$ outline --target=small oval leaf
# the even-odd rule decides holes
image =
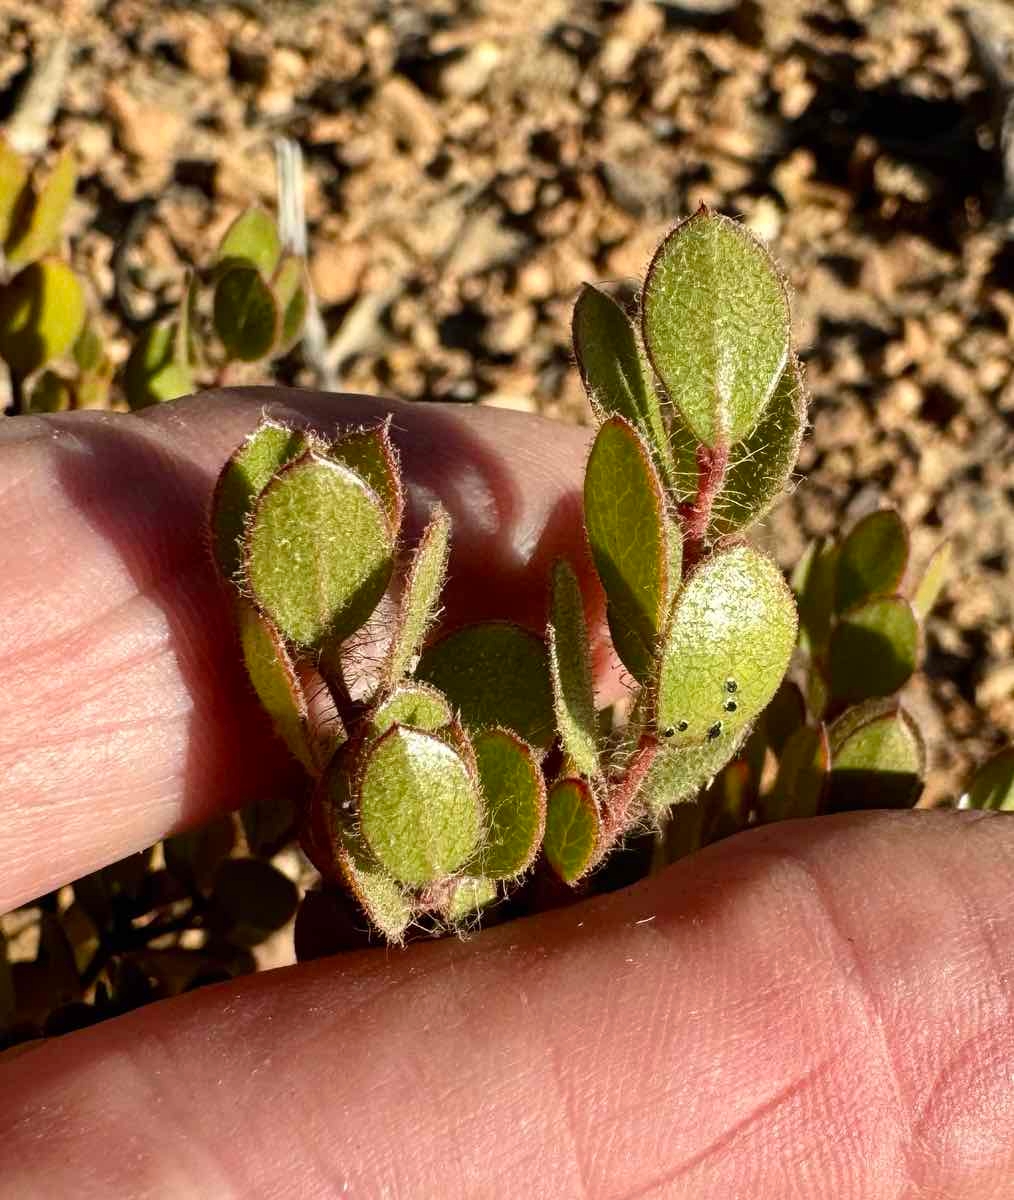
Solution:
[[[218,248],[217,263],[222,264],[237,262],[249,265],[265,276],[272,275],[278,264],[281,251],[281,246],[276,224],[270,215],[260,207],[252,206],[239,215],[228,228]]]
[[[919,798],[926,766],[925,747],[917,726],[906,711],[892,707],[886,710],[875,703],[845,712],[829,729],[832,765],[826,811],[837,812],[867,809],[907,808],[913,806]]]
[[[906,683],[919,665],[920,635],[918,623],[908,601],[896,595],[871,599],[853,608],[842,617],[834,628],[829,645],[829,680],[832,695],[838,700],[855,701],[892,694]]]
[[[481,800],[473,778],[461,757],[440,738],[422,731],[394,725],[368,752],[358,784],[358,812],[362,836],[382,867],[401,883],[418,886],[434,882],[454,872],[474,853],[480,836]]]
[[[250,594],[287,639],[300,645],[319,647],[324,641],[342,641],[365,623],[385,592],[393,567],[393,536],[379,500],[356,473],[311,451],[281,468],[258,499],[246,535],[244,573]]]
[[[823,654],[829,637],[834,613],[835,583],[839,549],[831,540],[810,542],[792,575],[792,586],[798,600],[800,646],[812,658]]]
[[[442,728],[452,723],[453,715],[449,702],[437,689],[413,680],[408,680],[400,684],[383,699],[366,719],[370,737],[379,737],[395,724],[405,725],[431,732]]]
[[[580,588],[572,568],[563,560],[555,565],[553,576],[551,616],[547,639],[556,718],[565,753],[578,773],[589,776],[597,775],[599,771],[598,746],[598,724],[594,700],[591,656]]]
[[[698,744],[744,728],[754,720],[772,699],[788,667],[798,627],[793,597],[774,562],[745,544],[713,554],[688,576],[676,600],[662,655],[657,702],[657,724],[660,734],[674,747]]]
[[[1014,748],[1007,748],[994,756],[981,765],[976,772],[968,792],[967,807],[978,809],[1009,812],[1014,811]]]
[[[255,362],[267,356],[274,346],[279,324],[279,316],[274,296],[256,268],[248,266],[238,266],[225,272],[216,284],[213,305],[213,319],[214,327],[229,357],[246,362]]]
[[[0,354],[14,375],[24,377],[70,350],[81,331],[86,315],[85,297],[80,282],[70,267],[56,258],[44,258],[23,269],[8,285],[0,289]]]
[[[731,730],[701,744],[678,747],[665,745],[655,757],[640,789],[639,798],[652,816],[657,819],[672,807],[694,799],[732,758],[743,744],[749,732],[748,727]]]
[[[189,364],[177,359],[177,326],[171,322],[159,322],[145,329],[135,342],[124,368],[123,377],[124,390],[131,409],[136,411],[160,403],[167,402],[195,391],[195,383]]]
[[[414,553],[405,584],[391,645],[386,656],[384,675],[388,686],[392,686],[409,671],[437,611],[445,578],[449,553],[451,526],[450,516],[439,506],[426,528]]]
[[[26,190],[29,174],[28,164],[24,158],[13,149],[2,135],[0,135],[0,248],[6,242],[13,226],[25,206],[30,200]]]
[[[254,858],[229,858],[222,862],[216,874],[211,899],[213,919],[222,918],[222,927],[232,941],[242,945],[257,945],[271,933],[284,927],[295,915],[300,896],[294,883],[268,862]]]
[[[804,725],[794,731],[785,743],[780,755],[778,773],[771,793],[763,798],[760,807],[762,821],[771,821],[811,817],[818,814],[826,787],[830,763],[830,752],[827,731],[823,725]]]
[[[697,440],[710,447],[731,446],[745,438],[757,424],[772,395],[789,357],[789,302],[784,283],[765,247],[741,225],[702,206],[697,213],[675,227],[658,249],[648,271],[643,296],[643,338],[652,367]]]
[[[390,437],[391,418],[389,416],[381,425],[348,431],[329,444],[325,451],[327,456],[341,463],[358,474],[381,500],[387,512],[392,530],[399,531],[404,509],[404,497],[396,452]]]
[[[541,770],[530,748],[512,733],[504,730],[486,730],[475,735],[472,740],[485,806],[485,836],[477,854],[473,872],[492,880],[516,878],[530,866],[538,852],[545,826],[546,802],[545,786]]]
[[[838,558],[835,602],[838,612],[843,612],[872,597],[892,595],[898,590],[908,561],[909,549],[908,531],[898,513],[891,509],[882,509],[869,514],[858,522],[842,543]]]
[[[567,884],[576,884],[597,860],[601,827],[599,808],[586,782],[579,779],[567,778],[557,782],[551,789],[548,796],[544,845],[547,861],[558,877]]]
[[[38,187],[33,205],[19,204],[13,228],[9,231],[9,239],[5,254],[8,268],[16,270],[38,260],[56,247],[67,212],[75,191],[77,176],[73,149],[69,145],[63,151],[44,182]]]
[[[302,259],[290,254],[282,259],[275,274],[272,284],[278,310],[281,315],[278,340],[274,349],[275,354],[284,354],[298,341],[303,329],[309,306],[309,295],[306,268]]]
[[[935,550],[927,563],[911,597],[912,607],[919,621],[925,621],[936,604],[951,573],[953,558],[953,543],[948,540],[940,544]]]

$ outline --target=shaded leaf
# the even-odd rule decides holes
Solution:
[[[25,193],[29,175],[28,164],[24,158],[14,150],[4,138],[0,135],[0,250],[6,241],[23,205],[30,197]]]
[[[766,743],[776,755],[781,755],[787,741],[806,722],[806,709],[802,693],[796,684],[788,680],[783,680],[770,704],[764,711],[758,725],[765,738]]]
[[[961,806],[977,809],[1000,811],[1014,811],[1014,748],[1007,748],[994,756],[981,765],[976,772],[968,791],[967,802]]]
[[[135,342],[124,368],[123,381],[126,398],[132,410],[138,410],[184,396],[195,390],[195,383],[189,365],[176,359],[176,326],[170,322],[159,322],[147,328]]]
[[[817,816],[827,783],[830,761],[830,753],[827,732],[823,725],[804,725],[793,732],[786,742],[781,753],[777,777],[771,792],[762,802],[762,820],[769,821]]]
[[[82,328],[86,313],[84,293],[76,275],[66,264],[56,258],[45,258],[28,266],[0,291],[0,354],[13,374],[23,377],[70,350]]]
[[[284,927],[295,914],[299,898],[295,884],[268,862],[254,858],[229,858],[222,862],[216,874],[211,897],[214,923],[219,917],[230,939],[242,945],[256,945],[273,932]]]
[[[373,926],[391,943],[398,944],[403,942],[405,933],[414,918],[413,907],[402,888],[385,871],[344,849],[338,856],[343,880]]]
[[[326,641],[341,641],[365,623],[385,592],[393,567],[393,535],[379,500],[358,475],[338,463],[310,451],[280,469],[257,500],[246,536],[245,578],[251,595],[287,639],[304,646],[319,646]]]
[[[793,572],[792,585],[798,601],[799,623],[799,642],[802,649],[812,657],[822,654],[829,639],[834,611],[838,548],[831,540],[811,542]]]
[[[272,286],[280,319],[280,328],[274,352],[278,354],[285,353],[298,341],[303,329],[309,305],[309,296],[305,264],[301,258],[289,254],[282,259],[272,282]]]
[[[345,888],[327,887],[320,890],[308,891],[301,902],[296,918],[294,932],[294,945],[297,962],[305,962],[347,951],[365,948],[371,944],[370,931],[361,906],[357,904]]]
[[[255,692],[277,731],[293,755],[313,774],[317,769],[312,740],[309,734],[307,701],[293,662],[278,631],[271,622],[246,601],[239,599],[236,605],[244,663]]]
[[[599,774],[597,719],[594,700],[591,655],[580,589],[576,576],[567,562],[561,560],[554,567],[551,616],[547,638],[557,726],[561,736],[565,755],[571,760],[577,772],[589,776]]]
[[[214,327],[229,357],[247,362],[259,361],[270,353],[274,345],[279,323],[279,315],[273,293],[254,267],[238,266],[227,271],[216,283],[213,304],[213,319]]]
[[[859,521],[843,541],[838,558],[835,603],[840,614],[871,597],[892,595],[898,590],[908,561],[909,547],[908,531],[898,513],[890,508],[871,513]]]
[[[607,615],[614,646],[625,665],[642,684],[648,681],[654,669],[656,644],[664,621],[671,571],[678,579],[680,562],[670,562],[672,548],[662,488],[645,444],[629,422],[615,416],[602,425],[596,437],[586,469],[584,485],[584,516],[593,559],[608,600]]]
[[[5,1031],[13,1022],[16,1009],[16,1005],[13,976],[7,950],[7,943],[3,931],[0,929],[0,1046],[3,1046],[3,1035]],[[0,172],[2,172],[3,164],[2,154],[4,149],[4,143],[0,140]],[[4,181],[0,173],[0,186]]]
[[[212,505],[212,526],[215,554],[220,568],[226,580],[237,581],[241,566],[241,543],[246,522],[257,498],[279,469],[305,451],[308,445],[306,435],[271,420],[262,420],[258,427],[232,455],[222,471],[217,482]]]
[[[400,528],[404,506],[404,497],[396,453],[390,437],[391,418],[389,416],[382,424],[369,428],[355,430],[345,433],[330,443],[325,452],[328,457],[340,462],[361,477],[381,501],[387,513],[393,533],[397,534]]]
[[[404,725],[427,731],[435,731],[451,723],[453,715],[449,702],[437,689],[413,680],[407,680],[399,685],[384,698],[366,719],[369,736],[373,738],[379,737],[395,724]]]
[[[438,506],[414,553],[402,595],[391,645],[386,657],[384,675],[389,686],[393,686],[410,668],[421,647],[438,607],[446,574],[449,552],[451,521],[445,510]]]
[[[105,357],[103,342],[93,323],[86,320],[81,329],[73,346],[73,357],[78,368],[83,372],[92,372],[99,368]]]
[[[547,802],[544,848],[547,860],[558,877],[566,883],[574,884],[594,865],[599,847],[601,820],[597,803],[585,780],[568,778],[559,781],[550,789]]]
[[[672,466],[672,459],[658,398],[649,369],[643,358],[634,329],[623,310],[610,296],[589,284],[585,284],[574,308],[572,326],[574,351],[587,395],[600,423],[613,416],[621,416],[640,431],[653,453],[659,470],[667,475]]]
[[[835,812],[865,809],[907,808],[915,804],[921,791],[926,765],[926,755],[922,738],[914,721],[904,710],[875,702],[847,711],[832,724],[829,731],[832,769],[826,811]]]
[[[242,827],[251,855],[264,858],[271,857],[293,838],[297,819],[296,807],[291,797],[283,796],[253,802],[243,807],[239,812]]]
[[[82,987],[72,946],[64,930],[59,917],[55,913],[43,912],[40,919],[38,949],[35,961],[36,965],[45,971],[48,1007],[53,1008],[60,1004],[81,999]]]
[[[75,190],[77,176],[72,146],[63,150],[46,179],[37,187],[33,204],[19,203],[14,224],[7,237],[6,257],[8,268],[15,270],[36,262],[53,249],[60,238],[62,227]]]
[[[764,516],[783,495],[797,458],[806,420],[806,407],[802,376],[798,363],[790,357],[770,402],[754,430],[732,450],[723,485],[714,502],[709,532],[714,538],[746,529]]]
[[[212,821],[200,828],[183,832],[167,838],[162,845],[167,870],[194,892],[204,892],[209,891],[221,862],[227,858],[235,843],[235,829],[231,816],[223,816]]]
[[[358,784],[358,812],[362,837],[383,868],[402,884],[425,885],[453,873],[474,853],[480,836],[481,800],[473,778],[461,756],[434,734],[395,725],[369,749]]]
[[[873,598],[853,608],[840,619],[832,634],[829,649],[829,681],[832,695],[837,699],[853,701],[892,694],[902,686],[918,667],[920,639],[918,623],[908,601],[898,596]]]
[[[442,637],[423,651],[415,675],[439,689],[457,709],[464,724],[470,731],[497,726],[509,728],[532,746],[547,748],[554,738],[554,719],[547,650],[543,639],[515,625],[504,622],[485,622],[464,627]]]
[[[252,206],[239,215],[228,228],[218,248],[217,259],[218,264],[227,265],[235,261],[246,264],[266,276],[270,276],[275,270],[281,253],[281,245],[276,224],[270,215],[260,207]]]
[[[485,809],[485,835],[476,857],[476,872],[491,880],[514,878],[526,870],[535,859],[541,843],[545,825],[546,797],[544,780],[537,761],[529,748],[512,733],[500,729],[482,731],[472,738]]]
[[[674,746],[696,745],[746,727],[760,714],[774,696],[789,664],[798,626],[793,598],[774,562],[748,546],[737,546],[710,556],[687,577],[674,607],[661,658],[657,705],[657,729]]]
[[[58,373],[47,369],[36,378],[30,391],[25,411],[32,413],[48,413],[66,411],[72,406],[73,394],[70,385]]]
[[[759,423],[789,357],[789,312],[786,288],[768,252],[755,237],[734,221],[703,207],[676,227],[661,244],[649,268],[643,294],[643,338],[652,367],[697,440],[710,447],[735,445]]]
[[[927,563],[911,597],[911,604],[918,619],[923,622],[929,616],[950,576],[953,562],[953,543],[945,540],[935,550]]]

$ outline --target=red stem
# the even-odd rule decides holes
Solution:
[[[721,444],[712,448],[702,444],[697,446],[698,486],[697,494],[692,504],[683,506],[680,513],[684,532],[684,552],[683,559],[684,571],[696,564],[702,555],[704,540],[710,520],[714,502],[723,484],[729,461],[729,449],[727,445]]]

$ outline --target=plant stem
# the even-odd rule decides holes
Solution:
[[[729,461],[729,446],[722,444],[712,448],[702,444],[697,446],[698,485],[697,494],[692,504],[683,507],[681,512],[684,534],[684,547],[683,562],[684,572],[697,563],[703,552],[704,540],[710,520],[714,502],[723,484]]]

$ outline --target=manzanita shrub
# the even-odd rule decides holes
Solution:
[[[308,778],[299,802],[301,843],[322,877],[325,892],[309,897],[315,926],[350,898],[375,933],[396,944],[413,928],[436,931],[472,926],[481,911],[514,894],[533,904],[558,903],[561,886],[584,891],[609,884],[609,860],[623,847],[639,846],[635,875],[751,824],[842,809],[915,804],[925,769],[924,742],[896,695],[919,665],[922,623],[946,574],[946,549],[913,575],[906,528],[891,509],[868,514],[839,543],[811,547],[789,587],[774,561],[750,544],[747,534],[786,490],[807,420],[804,379],[792,345],[786,282],[762,244],[734,221],[703,208],[668,234],[649,267],[635,321],[606,292],[586,285],[574,310],[573,346],[597,425],[584,479],[584,522],[590,556],[605,594],[609,633],[630,685],[624,711],[597,708],[584,606],[574,563],[558,562],[547,582],[549,621],[544,632],[495,621],[442,632],[435,625],[453,530],[439,505],[411,551],[402,544],[403,485],[388,425],[349,431],[331,440],[266,419],[228,461],[218,482],[211,521],[216,557],[233,596],[244,660],[256,694]],[[303,947],[328,942],[304,930]]]

